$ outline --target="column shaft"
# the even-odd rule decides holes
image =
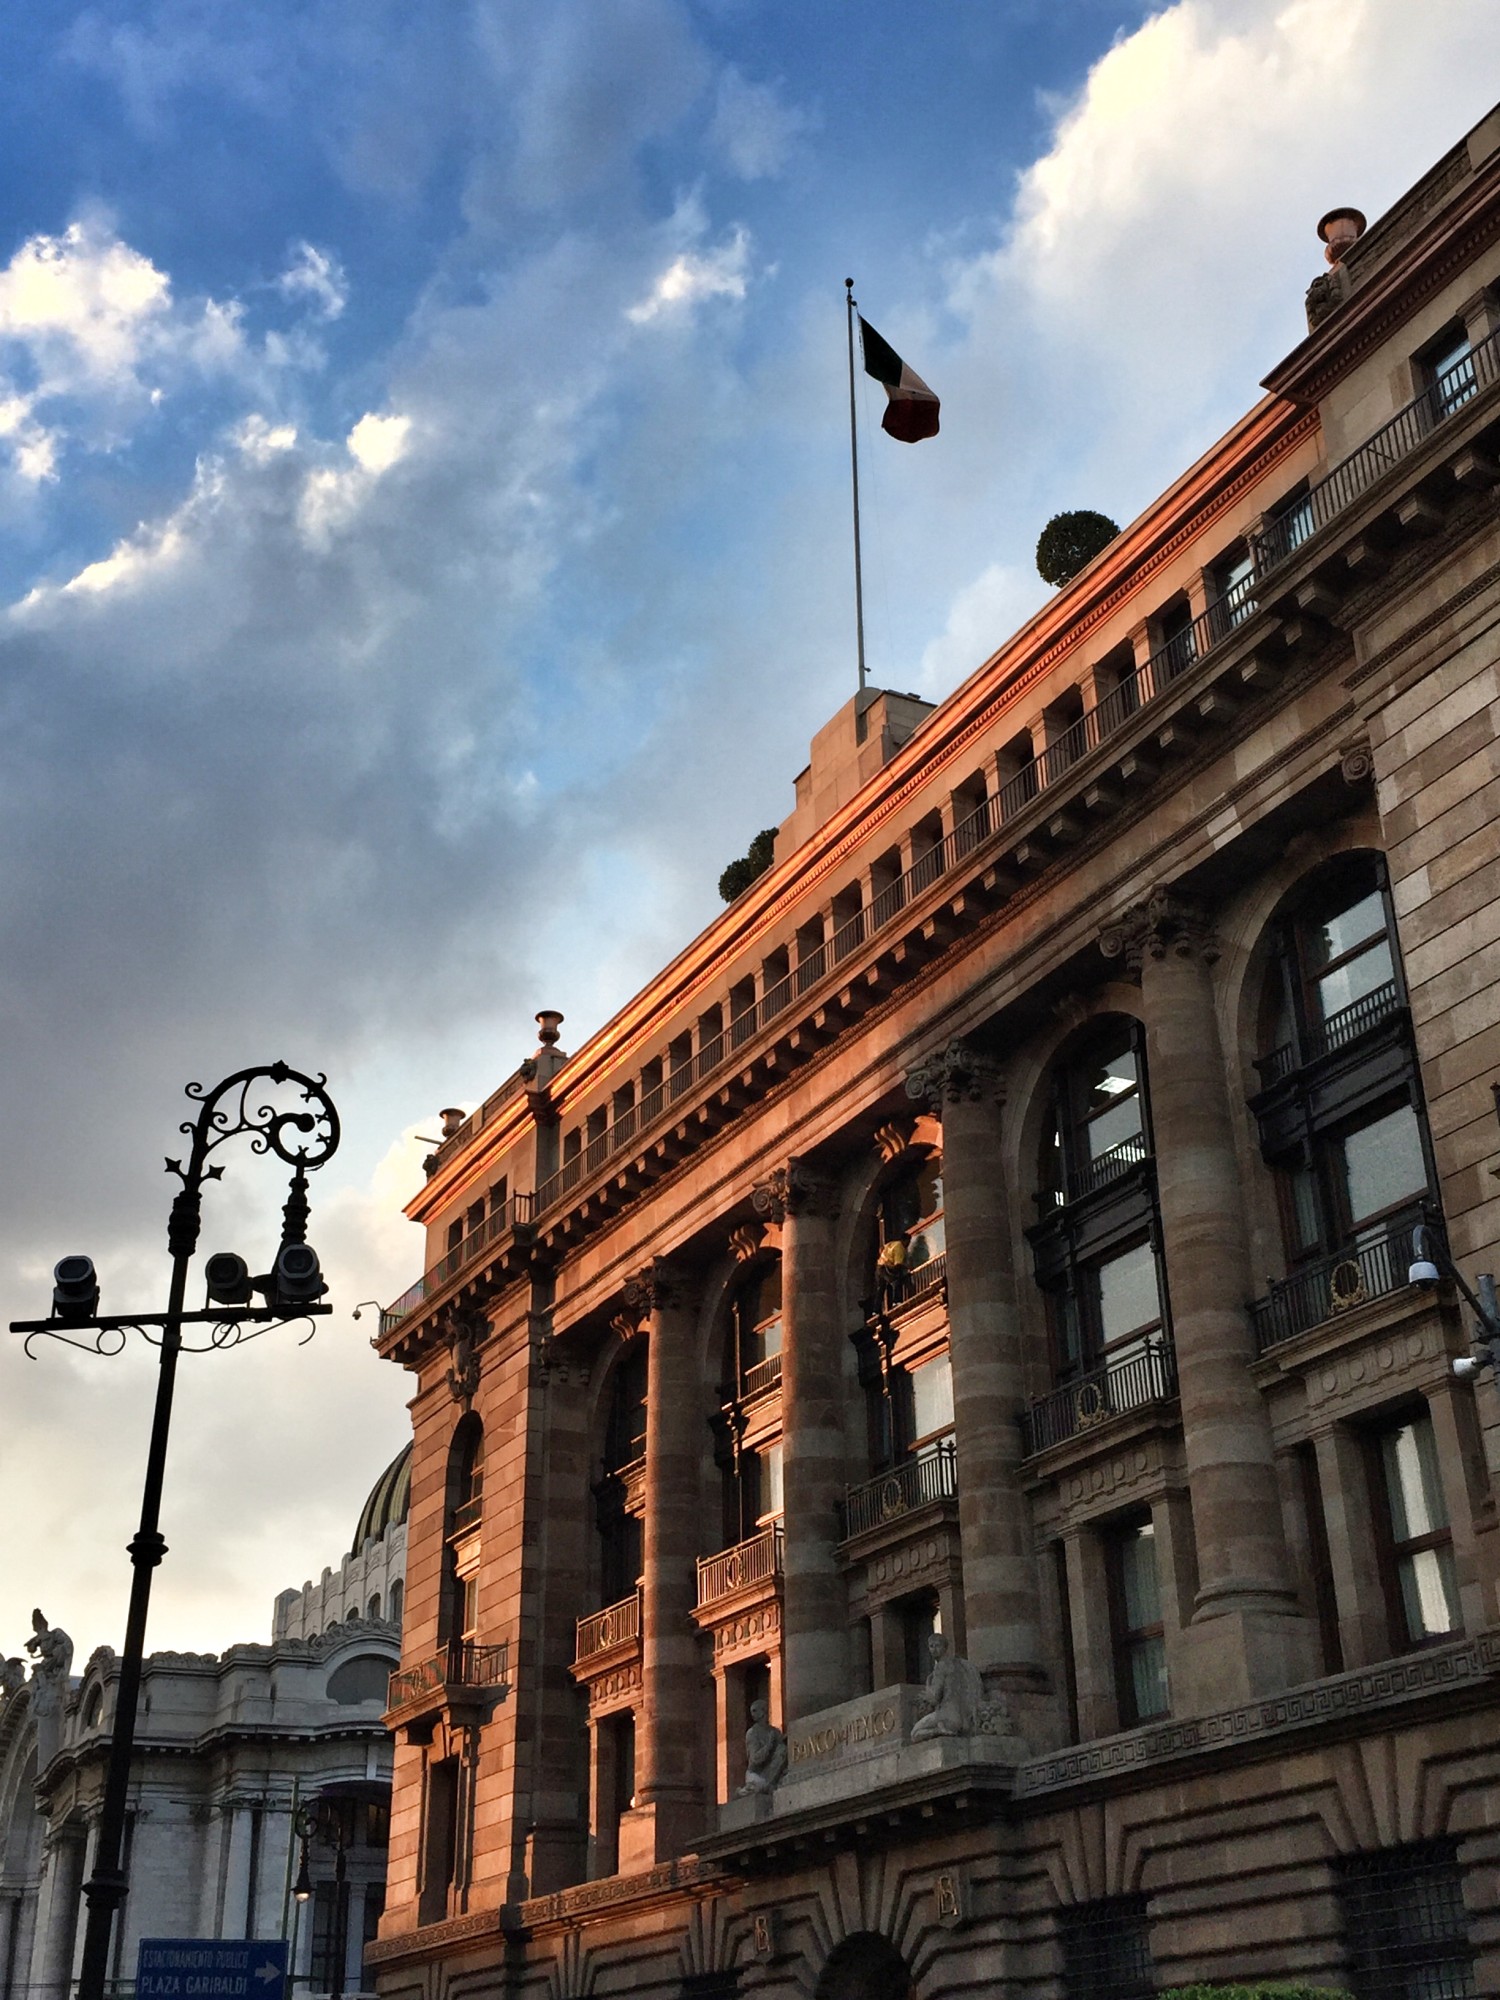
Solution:
[[[707,1433],[702,1415],[695,1347],[696,1316],[658,1276],[649,1325],[643,1608],[642,1782],[637,1790],[641,1805],[655,1812],[655,1857],[662,1861],[682,1851],[702,1827],[700,1735],[703,1698],[698,1636],[692,1620],[701,1529],[699,1461]]]
[[[1029,1505],[1018,1476],[1023,1444],[1019,1419],[1024,1401],[1023,1351],[1013,1266],[1010,1212],[1001,1156],[1000,1098],[991,1064],[956,1043],[912,1073],[907,1093],[925,1099],[941,1114],[943,1129],[943,1184],[950,1343],[967,1654],[993,1691],[1029,1705],[1045,1688],[1039,1594]]]
[[[852,1687],[846,1588],[836,1557],[847,1466],[843,1421],[843,1336],[839,1325],[832,1195],[795,1160],[755,1194],[757,1210],[782,1220],[784,1346],[783,1351],[784,1510],[785,1514],[783,1625],[785,1725],[849,1698]]]
[[[1192,1642],[1185,1706],[1203,1708],[1255,1697],[1317,1673],[1316,1633],[1299,1609],[1284,1537],[1269,1415],[1249,1369],[1253,1351],[1246,1305],[1251,1289],[1243,1201],[1211,975],[1216,946],[1191,907],[1160,895],[1148,904],[1139,938],[1152,1129],[1200,1584],[1193,1625],[1218,1627],[1202,1644]],[[1234,1637],[1220,1621],[1238,1621]]]

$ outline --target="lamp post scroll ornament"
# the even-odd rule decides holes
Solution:
[[[209,1091],[192,1082],[185,1093],[200,1109],[179,1128],[190,1139],[186,1160],[167,1158],[165,1170],[179,1181],[168,1220],[168,1249],[172,1261],[168,1303],[164,1313],[99,1314],[99,1287],[91,1258],[64,1256],[54,1269],[53,1313],[44,1320],[11,1322],[11,1331],[25,1334],[26,1352],[43,1335],[108,1356],[123,1350],[129,1330],[139,1331],[160,1350],[157,1384],[138,1531],[129,1545],[133,1573],[93,1872],[83,1888],[88,1908],[77,2000],[103,2000],[109,1975],[111,1930],[127,1889],[122,1852],[152,1573],[167,1551],[159,1520],[177,1357],[183,1350],[209,1352],[237,1345],[272,1326],[331,1312],[317,1256],[306,1242],[308,1172],[324,1165],[337,1149],[341,1125],[322,1076],[312,1077],[279,1063],[239,1070]],[[279,1248],[269,1273],[253,1278],[243,1258],[223,1251],[204,1261],[205,1307],[187,1308],[187,1286],[200,1232],[202,1186],[222,1177],[223,1167],[211,1158],[222,1145],[243,1135],[255,1153],[274,1156],[292,1169]]]

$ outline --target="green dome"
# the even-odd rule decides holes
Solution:
[[[357,1555],[369,1541],[378,1540],[389,1528],[406,1522],[409,1507],[411,1446],[409,1442],[379,1477],[362,1507],[352,1545],[352,1553]]]

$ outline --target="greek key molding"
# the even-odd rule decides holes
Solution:
[[[1461,1643],[1426,1653],[1393,1659],[1236,1709],[1147,1729],[1023,1765],[1016,1774],[1016,1796],[1034,1795],[1238,1743],[1248,1743],[1486,1680],[1500,1671],[1500,1632],[1492,1627]]]
[[[1181,960],[1197,960],[1211,966],[1220,954],[1219,942],[1200,905],[1170,888],[1160,886],[1100,933],[1099,946],[1105,958],[1121,959],[1132,973],[1138,974],[1146,956],[1160,962],[1169,956]]]
[[[794,1156],[753,1189],[752,1200],[756,1214],[769,1222],[784,1223],[787,1218],[802,1215],[830,1217],[837,1211],[837,1190],[831,1181],[819,1174],[799,1157]]]
[[[1003,1103],[1004,1095],[999,1069],[992,1059],[963,1040],[955,1039],[914,1067],[907,1075],[905,1086],[908,1097],[923,1104],[940,1117],[944,1106],[968,1102]]]

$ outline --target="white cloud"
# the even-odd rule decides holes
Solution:
[[[257,464],[264,465],[276,457],[293,449],[297,442],[298,434],[296,426],[289,423],[271,424],[263,414],[256,412],[246,417],[232,433],[232,441],[244,456]]]
[[[351,428],[346,444],[351,455],[368,474],[377,475],[387,470],[405,456],[411,427],[411,417],[398,414],[384,416],[368,412]]]
[[[0,275],[0,335],[31,349],[50,392],[86,377],[113,381],[132,376],[152,330],[170,310],[170,287],[167,277],[147,259],[95,221],[72,222],[60,237],[37,234],[21,245]]]
[[[312,303],[321,318],[331,321],[342,314],[348,299],[347,278],[342,266],[335,257],[304,240],[293,246],[292,262],[276,281],[279,291],[293,300],[306,299]]]
[[[783,103],[775,87],[748,81],[733,65],[721,73],[709,137],[734,173],[746,181],[774,177],[785,169],[798,146],[818,121],[807,111]]]
[[[1045,592],[1035,576],[1002,563],[991,563],[958,593],[950,607],[944,629],[924,647],[914,690],[930,701],[943,699],[1036,609]]]
[[[626,318],[635,325],[647,324],[665,315],[683,315],[704,300],[715,298],[744,299],[747,288],[747,270],[750,242],[747,230],[737,225],[721,245],[704,250],[681,250],[658,275],[645,297],[626,309]]]
[[[409,416],[367,413],[353,426],[346,440],[349,464],[317,467],[307,475],[298,510],[299,525],[306,541],[314,547],[326,547],[332,534],[350,522],[377,481],[406,455],[411,425]]]

